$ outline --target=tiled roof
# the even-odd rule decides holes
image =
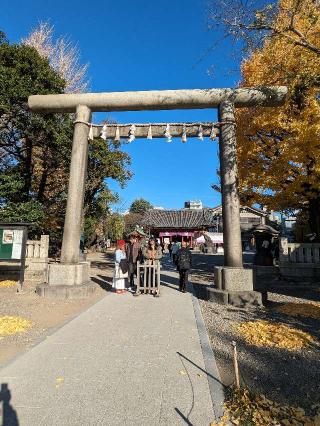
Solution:
[[[215,220],[220,211],[219,206],[218,208],[209,209],[211,208],[199,209],[163,210],[152,209],[147,211],[143,217],[142,224],[145,226],[153,228],[177,229],[182,228],[194,228],[209,227],[215,225]]]
[[[221,205],[214,208],[194,209],[164,210],[150,209],[144,215],[142,221],[142,225],[149,228],[174,229],[184,228],[188,229],[195,228],[210,227],[216,225],[216,218],[222,214],[222,207]],[[241,206],[239,211],[250,211],[258,216],[266,216],[267,213],[259,209],[247,206]]]
[[[263,210],[250,206],[241,206],[240,209],[240,211],[248,211],[258,215],[259,216],[263,216],[267,217],[269,214],[267,211]]]

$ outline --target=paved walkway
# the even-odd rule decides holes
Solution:
[[[172,271],[165,271],[162,279],[168,284],[163,286],[160,299],[145,294],[135,299],[131,294],[119,295],[109,293],[100,301],[0,371],[0,380],[3,397],[6,393],[6,383],[11,394],[10,404],[4,403],[4,426],[23,426],[108,425],[112,426],[123,425],[181,425],[208,426],[214,417],[207,377],[190,293],[183,294],[177,291],[177,273]],[[14,410],[18,418],[15,422]]]

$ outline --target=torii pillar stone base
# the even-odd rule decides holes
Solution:
[[[238,307],[261,307],[267,302],[267,292],[254,291],[253,280],[253,270],[243,268],[219,266],[214,268],[214,278],[215,288],[207,288],[207,296],[209,300],[218,303],[227,305],[229,304]]]
[[[42,297],[67,298],[73,299],[76,298],[82,298],[90,296],[96,290],[96,284],[90,281],[90,262],[80,262],[76,264],[70,264],[52,263],[48,265],[48,283],[37,286],[36,291],[37,294]]]

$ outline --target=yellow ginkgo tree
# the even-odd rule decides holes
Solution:
[[[278,9],[278,13],[274,16],[272,36],[265,38],[263,45],[254,51],[242,64],[242,86],[287,85],[288,95],[285,105],[281,107],[241,109],[237,111],[237,122],[239,166],[239,180],[242,198],[245,203],[259,203],[277,211],[293,211],[300,209],[307,211],[311,230],[320,238],[320,3],[310,0],[280,0]],[[303,44],[304,37],[313,48],[311,49]],[[294,30],[290,30],[290,25]]]

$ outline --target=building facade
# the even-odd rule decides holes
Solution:
[[[142,220],[143,227],[151,234],[160,239],[161,243],[167,244],[172,241],[187,241],[192,248],[195,243],[195,239],[204,231],[210,233],[215,238],[214,234],[216,234],[217,240],[222,244],[221,237],[223,231],[222,210],[222,206],[218,206],[214,208],[185,208],[177,210],[161,210],[151,209],[146,212]],[[268,215],[265,211],[256,208],[245,206],[240,206],[240,218],[242,239],[244,248],[249,244],[252,237],[252,230],[256,225],[264,224]]]

